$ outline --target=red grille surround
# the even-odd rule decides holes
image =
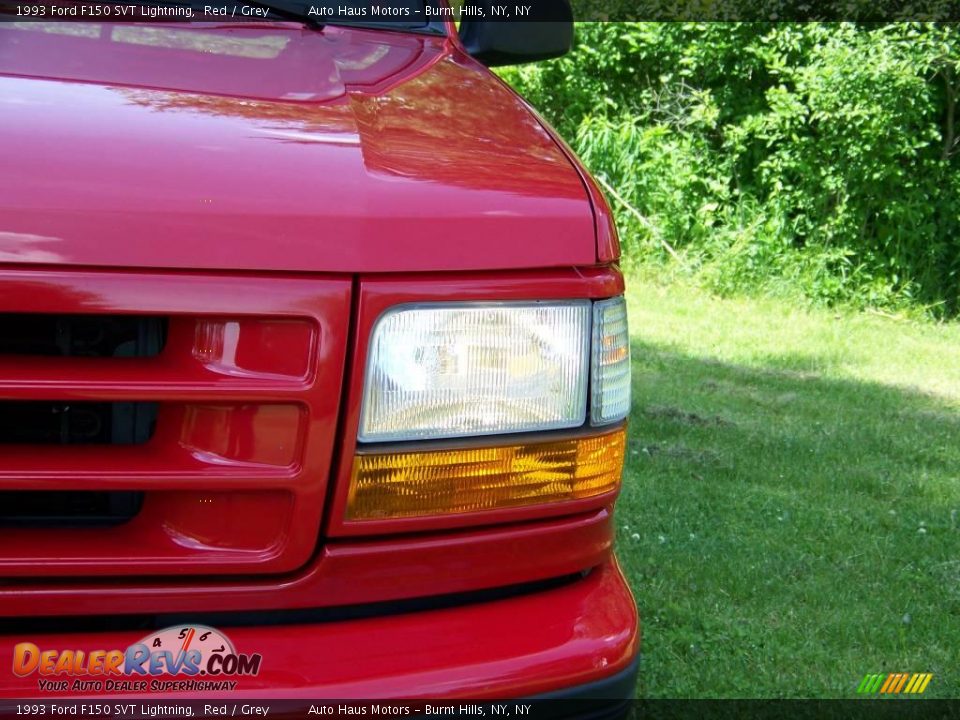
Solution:
[[[306,563],[316,549],[333,450],[350,314],[351,281],[347,278],[224,276],[199,274],[64,272],[0,271],[0,313],[159,315],[169,318],[167,342],[158,356],[141,358],[0,356],[0,399],[21,401],[54,400],[61,402],[158,402],[159,408],[154,435],[143,445],[7,445],[0,447],[0,491],[143,491],[143,508],[128,522],[111,527],[83,528],[0,527],[0,577],[52,577],[130,575],[259,574],[288,572]]]

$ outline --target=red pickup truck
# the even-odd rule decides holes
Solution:
[[[571,150],[488,66],[558,55],[571,43],[571,23],[452,23],[437,0],[428,0],[431,18],[403,23],[369,18],[321,24],[281,7],[259,22],[59,22],[55,17],[0,23],[0,696],[12,697],[133,692],[187,697],[227,689],[233,697],[404,698],[633,695],[639,639],[636,606],[614,557],[612,510],[620,486],[630,394],[629,346],[616,230],[602,195]]]

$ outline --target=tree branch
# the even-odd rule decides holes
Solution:
[[[651,232],[665,249],[681,266],[687,267],[678,254],[674,249],[662,236],[658,228],[625,199],[601,176],[597,174],[596,178],[606,191],[626,209],[634,215],[641,224]]]
[[[956,114],[957,96],[958,92],[953,82],[953,75],[949,65],[945,65],[942,73],[944,81],[946,94],[946,116],[943,137],[943,149],[941,159],[948,160],[951,156],[959,140],[956,135]]]

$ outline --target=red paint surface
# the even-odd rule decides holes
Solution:
[[[616,564],[607,561],[583,579],[559,588],[497,601],[472,604],[446,609],[339,622],[263,627],[221,627],[239,652],[263,654],[262,669],[256,678],[242,678],[230,698],[436,698],[441,697],[490,698],[520,697],[585,683],[611,675],[627,666],[638,650],[639,636],[635,603]],[[14,643],[29,640],[44,649],[122,649],[144,637],[143,631],[88,634],[60,634],[0,637],[0,668],[11,668]],[[37,676],[21,678],[0,672],[0,697],[36,696]]]
[[[592,571],[587,577],[557,589],[442,610],[307,625],[225,628],[240,650],[264,655],[264,672],[240,685],[248,697],[509,697],[543,692],[605,677],[628,665],[639,644],[635,606],[612,556],[614,493],[590,500],[442,518],[346,524],[342,515],[357,428],[369,330],[390,304],[421,301],[604,298],[623,292],[623,276],[606,265],[620,256],[608,206],[582,166],[527,105],[450,39],[331,27],[319,32],[286,22],[255,26],[70,24],[70,34],[41,23],[0,26],[0,312],[160,314],[170,318],[168,342],[158,357],[126,359],[0,357],[0,399],[155,401],[161,406],[156,433],[145,446],[6,448],[0,472],[0,489],[139,489],[148,495],[136,519],[113,529],[0,529],[0,618],[270,610],[348,606],[485,589]],[[125,647],[143,632],[0,637],[0,668],[9,667],[14,643],[26,639],[46,647]],[[0,697],[36,694],[36,681],[0,673]]]
[[[474,531],[393,539],[329,542],[304,571],[284,577],[216,579],[172,577],[156,579],[128,577],[107,584],[92,579],[21,581],[0,586],[0,610],[4,616],[56,616],[152,613],[186,613],[322,607],[370,603],[467,591],[567,575],[602,563],[611,556],[613,528],[608,510],[582,516]]]
[[[0,135],[5,139],[0,168],[0,261],[69,265],[264,270],[378,272],[553,267],[595,264],[597,255],[593,214],[580,175],[552,137],[521,100],[489,73],[442,38],[328,27],[320,33],[289,24],[249,27],[70,24],[88,37],[49,31],[50,24],[0,25]]]

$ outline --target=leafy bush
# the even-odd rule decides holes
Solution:
[[[570,139],[592,171],[609,183],[643,219],[614,199],[627,257],[640,262],[676,262],[719,293],[760,290],[803,295],[817,302],[893,308],[920,307],[936,317],[955,316],[960,306],[960,27],[947,25],[904,23],[879,25],[758,23],[585,23],[578,26],[576,49],[567,57],[547,63],[507,69],[503,75]]]

